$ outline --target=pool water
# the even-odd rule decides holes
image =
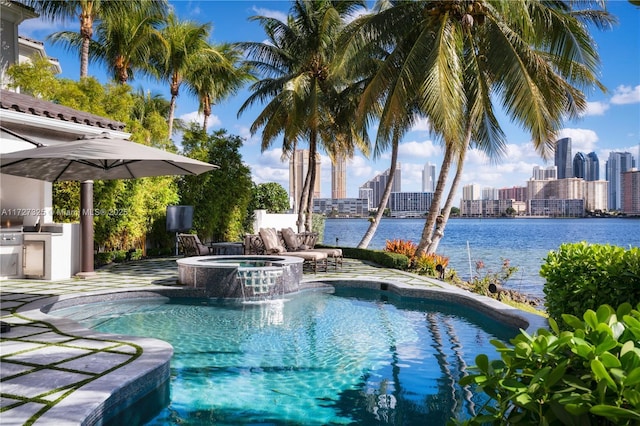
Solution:
[[[384,424],[401,425],[445,425],[451,417],[462,419],[469,418],[484,401],[484,396],[459,386],[457,382],[478,353],[486,353],[495,358],[495,351],[489,340],[496,338],[506,341],[516,335],[517,330],[491,321],[466,308],[458,308],[450,304],[396,297],[391,303],[383,292],[338,289],[335,293],[309,292],[281,300],[249,304],[233,304],[181,299],[168,302],[159,299],[99,304],[100,308],[77,307],[54,311],[53,315],[69,317],[99,331],[159,338],[173,344],[175,351],[171,364],[171,402],[148,425],[228,425],[249,424],[272,425]]]

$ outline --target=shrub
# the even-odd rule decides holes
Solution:
[[[476,372],[461,379],[460,384],[464,386],[474,384],[489,397],[489,401],[476,417],[463,423],[469,425],[488,424],[591,425],[635,425],[640,423],[640,303],[634,310],[630,304],[624,303],[615,312],[609,305],[601,305],[597,311],[587,310],[582,321],[575,316],[567,314],[561,316],[571,331],[560,331],[555,321],[549,318],[551,330],[541,329],[533,337],[523,331],[511,341],[512,347],[495,340],[491,342],[501,354],[501,359],[491,361],[483,354],[476,356],[476,365],[470,369]]]
[[[376,250],[363,249],[346,247],[342,247],[343,255],[348,258],[371,261],[381,266],[391,268],[402,270],[407,270],[409,263],[409,258],[402,254],[392,253]]]
[[[409,258],[409,271],[423,275],[440,276],[440,273],[437,269],[438,265],[445,269],[448,264],[448,258],[435,254],[427,254],[423,252],[416,254],[417,245],[410,241],[406,241],[397,239],[395,240],[387,240],[384,250],[387,252],[401,254]]]
[[[640,303],[640,248],[636,247],[627,250],[617,246],[582,243],[562,244],[558,251],[553,251],[548,254],[540,270],[540,275],[546,279],[544,290],[547,310],[550,316],[558,321],[562,312],[578,316],[588,309],[595,309],[602,304],[617,306],[625,302],[635,304]]]

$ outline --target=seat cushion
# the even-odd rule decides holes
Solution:
[[[281,233],[288,251],[295,251],[300,249],[300,242],[298,237],[295,233],[292,228],[282,228]]]
[[[280,245],[277,233],[274,228],[260,228],[259,234],[264,243],[265,249],[268,254],[282,253],[286,252],[286,248]]]

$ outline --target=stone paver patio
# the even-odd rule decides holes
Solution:
[[[69,303],[81,296],[88,301],[111,300],[118,297],[144,297],[155,291],[178,291],[184,287],[177,284],[177,257],[145,260],[115,265],[97,271],[96,277],[88,280],[74,279],[60,281],[18,280],[0,281],[1,295],[1,321],[11,324],[11,331],[0,334],[0,425],[64,425],[93,424],[111,415],[134,398],[159,388],[169,378],[169,364],[173,351],[169,344],[155,339],[127,337],[103,334],[82,328],[74,322],[46,314],[48,305]],[[434,279],[391,269],[382,268],[346,258],[343,267],[336,271],[331,268],[326,272],[305,273],[304,281],[317,281],[331,284],[374,288],[406,296],[445,299],[468,305],[500,321],[532,331],[545,325],[541,317],[525,313],[488,298],[472,294]]]

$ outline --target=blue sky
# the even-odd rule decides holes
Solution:
[[[607,89],[606,94],[596,90],[587,93],[589,108],[579,120],[567,122],[558,137],[572,137],[573,152],[596,152],[601,162],[601,179],[604,179],[604,165],[610,151],[626,151],[632,153],[638,165],[640,154],[640,9],[623,0],[610,0],[607,7],[618,19],[619,23],[613,30],[592,32],[597,43],[602,62],[600,79]],[[260,25],[249,21],[249,16],[266,15],[284,19],[290,6],[289,1],[238,1],[170,1],[179,17],[200,22],[211,22],[213,26],[212,42],[263,41],[265,37]],[[534,151],[529,136],[506,118],[501,118],[501,124],[507,136],[508,155],[497,164],[492,164],[480,153],[474,150],[468,154],[461,186],[475,183],[485,187],[499,188],[524,185],[531,176],[533,167],[552,165],[543,161]],[[211,129],[223,128],[246,139],[241,151],[244,161],[251,167],[254,183],[278,182],[288,190],[288,163],[281,163],[281,148],[277,142],[267,151],[260,153],[260,135],[251,135],[248,129],[260,110],[256,107],[237,118],[238,109],[249,94],[245,89],[236,96],[214,107],[211,122]],[[436,164],[438,173],[442,157],[442,149],[428,134],[425,122],[418,125],[404,137],[400,147],[403,191],[421,191],[421,172],[427,161]],[[60,59],[64,77],[79,79],[79,62],[77,55],[44,40],[50,33],[64,29],[78,30],[77,22],[53,23],[33,18],[22,23],[18,29],[21,35],[44,41],[48,55]],[[348,164],[347,197],[358,197],[358,186],[389,167],[389,152],[374,160],[357,154]],[[197,101],[184,91],[178,99],[176,115],[184,119],[197,119]],[[146,79],[139,79],[129,83],[135,88],[141,87],[170,98],[168,87]],[[330,163],[327,156],[323,155],[321,175],[321,197],[330,197]],[[105,72],[101,64],[90,64],[89,73],[106,82]]]

